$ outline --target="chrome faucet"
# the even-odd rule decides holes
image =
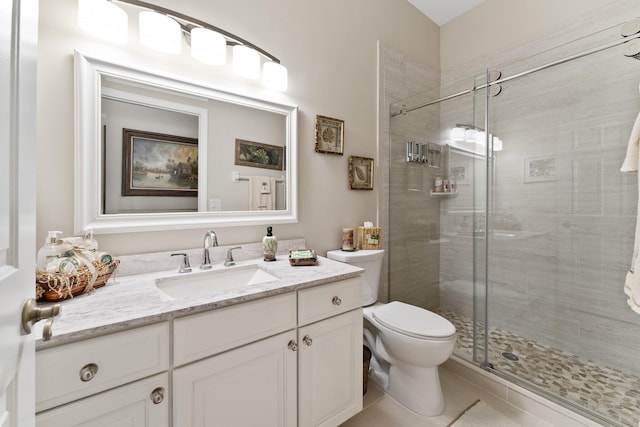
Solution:
[[[189,256],[185,253],[174,253],[170,255],[173,256],[182,256],[183,258],[182,263],[179,269],[179,273],[187,273],[192,271],[189,261]]]
[[[243,249],[239,246],[235,247],[228,249],[226,258],[224,264],[225,267],[227,267],[235,265],[235,262],[233,258],[232,251],[238,249]]]
[[[218,245],[217,236],[213,230],[210,230],[205,233],[203,244],[203,263],[200,267],[200,269],[205,270],[212,268],[209,251],[209,247],[217,247]]]

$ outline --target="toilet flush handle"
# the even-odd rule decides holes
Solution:
[[[341,300],[338,296],[334,296],[332,299],[332,304],[337,306],[341,305],[342,301]]]

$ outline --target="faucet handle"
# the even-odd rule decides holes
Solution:
[[[231,266],[235,265],[235,260],[234,262],[232,251],[238,249],[242,249],[242,247],[238,246],[236,247],[235,247],[228,249],[226,258],[224,264],[224,266],[228,267]]]
[[[189,256],[185,253],[174,253],[170,255],[173,256],[183,256],[182,264],[181,265],[179,269],[179,273],[187,273],[192,271],[189,261]]]

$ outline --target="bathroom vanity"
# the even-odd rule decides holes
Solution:
[[[362,409],[362,348],[361,269],[319,257],[318,266],[293,268],[283,256],[277,262],[265,263],[261,260],[240,261],[233,267],[218,265],[208,272],[195,271],[191,275],[209,275],[214,283],[221,273],[259,268],[278,279],[214,291],[207,295],[191,295],[185,280],[185,297],[172,297],[161,291],[157,284],[178,274],[176,270],[122,277],[93,293],[63,302],[61,318],[55,320],[52,340],[37,342],[36,399],[37,425],[51,427],[90,423],[94,425],[110,425],[127,420],[127,425],[144,426],[337,426]]]

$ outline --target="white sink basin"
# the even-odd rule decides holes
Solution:
[[[218,291],[227,290],[279,280],[279,278],[256,265],[246,265],[211,271],[202,272],[196,271],[192,273],[184,273],[173,276],[156,279],[156,287],[162,292],[173,299],[186,298],[209,295]]]

